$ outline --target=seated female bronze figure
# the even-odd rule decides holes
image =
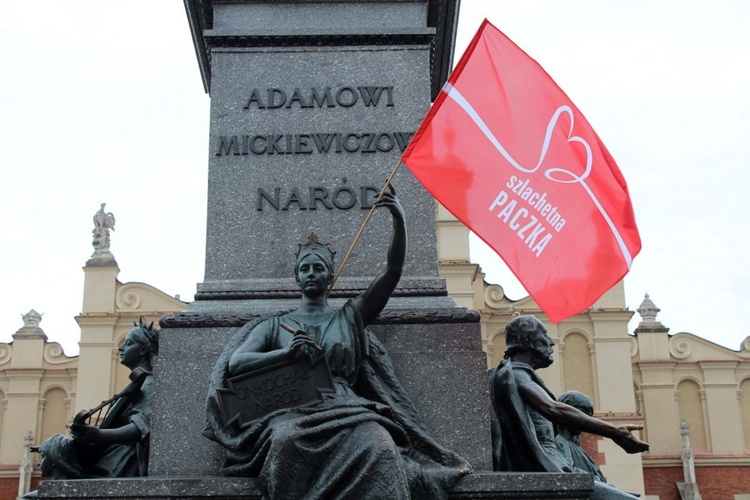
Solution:
[[[147,476],[152,388],[151,359],[158,351],[158,330],[142,321],[128,333],[125,341],[119,349],[121,363],[131,369],[131,382],[119,393],[95,409],[81,412],[75,417],[70,429],[70,437],[58,433],[46,440],[37,448],[42,457],[40,467],[43,476],[55,479],[109,478]],[[106,414],[97,427],[86,422],[94,414],[98,414],[103,409]]]
[[[404,499],[409,498],[446,498],[452,486],[470,467],[464,460],[435,442],[397,378],[389,357],[376,337],[366,328],[383,309],[400,278],[406,251],[406,233],[403,211],[394,194],[387,193],[375,204],[390,211],[393,219],[393,233],[388,252],[386,268],[361,295],[349,300],[337,311],[327,303],[327,291],[333,277],[334,251],[314,239],[300,246],[294,272],[302,295],[300,307],[290,312],[262,318],[242,327],[228,344],[216,365],[209,390],[206,436],[220,443],[227,450],[223,474],[258,477],[257,484],[264,498],[279,499],[310,498]],[[243,429],[227,428],[223,425],[214,389],[227,387],[228,378],[284,361],[315,356],[318,348],[325,353],[335,386],[335,393],[325,395],[323,402],[274,411]],[[298,330],[293,334],[281,327],[282,322]]]

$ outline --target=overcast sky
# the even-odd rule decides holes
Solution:
[[[24,2],[0,0],[4,21],[0,29],[0,135],[2,244],[0,248],[0,341],[7,342],[22,325],[21,314],[33,309],[45,314],[41,325],[50,340],[62,343],[68,355],[78,354],[79,329],[73,317],[80,312],[84,277],[81,269],[91,254],[92,217],[103,201],[117,219],[111,247],[121,269],[120,282],[146,282],[168,293],[190,301],[204,273],[209,97],[204,94],[182,2],[143,0],[119,2],[97,0]],[[750,207],[750,2],[724,0],[702,1],[590,0],[506,1],[462,0],[456,55],[457,60],[485,16],[546,69],[588,119],[618,163],[628,183],[644,247],[625,281],[628,308],[636,310],[646,291],[662,310],[658,318],[675,333],[687,331],[736,350],[750,333],[744,313],[750,294],[749,233],[745,226]],[[471,253],[492,282],[503,285],[509,298],[522,298],[526,293],[498,260],[475,244]],[[640,318],[637,313],[629,325],[631,333]]]

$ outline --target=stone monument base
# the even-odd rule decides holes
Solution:
[[[485,354],[482,350],[478,312],[457,307],[435,307],[422,309],[394,308],[384,310],[371,327],[388,351],[400,381],[422,415],[428,428],[439,443],[466,459],[476,472],[492,470],[489,407]],[[154,365],[154,394],[149,465],[149,475],[153,477],[218,477],[225,452],[220,446],[202,436],[205,425],[205,406],[210,375],[218,357],[230,338],[249,318],[230,315],[182,313],[162,318],[159,352]]]
[[[197,477],[193,478],[148,478],[45,481],[39,484],[38,498],[53,499],[71,499],[152,500],[174,498],[185,500],[210,498],[215,499],[262,499],[253,479],[220,477]],[[593,476],[584,474],[522,473],[500,473],[487,472],[471,474],[461,479],[452,492],[450,499],[586,499],[593,490]]]

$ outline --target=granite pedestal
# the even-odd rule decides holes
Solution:
[[[173,499],[189,500],[206,499],[237,499],[260,500],[261,496],[255,486],[255,480],[246,478],[196,477],[192,478],[162,478],[72,481],[49,481],[41,484],[39,491],[41,497],[55,500],[70,499],[150,500]],[[531,499],[586,499],[593,489],[593,479],[591,475],[576,474],[527,473],[523,474],[496,473],[476,473],[463,478],[453,490],[450,499],[499,499],[508,500]]]
[[[459,308],[413,311],[387,310],[381,315],[380,324],[372,327],[389,352],[400,379],[438,442],[467,459],[476,470],[491,470],[491,445],[489,419],[489,402],[485,372],[486,362],[482,351],[476,313]],[[205,419],[204,411],[209,375],[219,354],[236,328],[172,328],[163,330],[155,371],[154,404],[149,475],[164,477],[218,475],[223,458],[223,449],[201,436]],[[441,323],[425,323],[439,318]]]

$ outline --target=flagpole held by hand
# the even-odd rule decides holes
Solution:
[[[353,251],[378,205],[373,205],[351,245],[348,251],[344,257],[341,264],[328,289],[328,296],[336,283]],[[400,158],[398,162],[386,181],[376,200],[380,200],[388,189],[390,188],[392,192],[395,192],[392,185],[392,181],[401,166]]]

